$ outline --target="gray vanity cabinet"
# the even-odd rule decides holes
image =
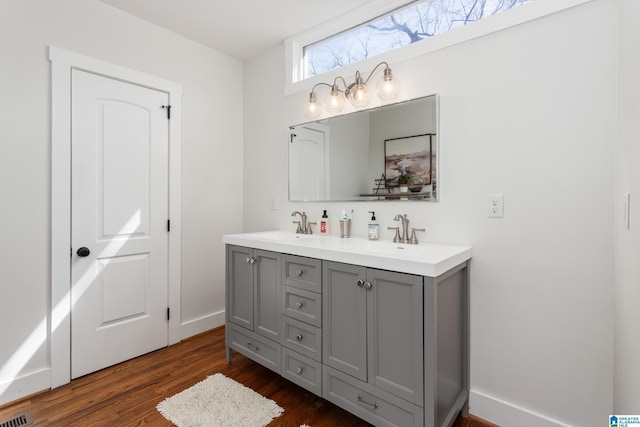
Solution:
[[[280,372],[281,350],[280,344],[281,336],[280,302],[281,288],[281,255],[278,253],[239,246],[227,245],[227,324],[231,326],[226,332],[228,346],[227,359],[231,358],[230,349],[234,349],[277,372]]]
[[[323,360],[325,367],[323,397],[355,413],[375,425],[422,425],[423,387],[423,277],[414,275],[361,267],[333,262],[325,262],[323,269]]]
[[[452,425],[458,413],[467,414],[469,394],[469,263],[468,258],[430,275],[407,268],[411,273],[383,270],[371,262],[364,266],[284,252],[276,252],[227,243],[226,277],[227,281],[226,335],[227,359],[231,360],[233,349],[299,385],[378,427],[447,427]]]

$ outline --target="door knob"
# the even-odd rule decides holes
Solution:
[[[77,250],[77,255],[80,257],[86,257],[90,254],[90,250],[86,247],[82,247]]]

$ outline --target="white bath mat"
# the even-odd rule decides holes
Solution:
[[[262,396],[251,389],[221,374],[215,374],[187,389],[161,402],[157,406],[158,411],[166,418],[179,427],[263,427],[269,424],[274,418],[279,416],[285,411],[273,401]]]

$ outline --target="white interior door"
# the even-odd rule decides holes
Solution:
[[[324,200],[328,198],[327,191],[328,187],[326,177],[326,146],[327,130],[320,128],[314,128],[307,126],[300,126],[292,129],[289,150],[289,200]]]
[[[168,229],[168,128],[167,112],[161,107],[168,104],[168,94],[128,83],[77,70],[72,70],[72,201],[71,322],[71,377],[75,378],[168,345],[167,309],[168,305]]]

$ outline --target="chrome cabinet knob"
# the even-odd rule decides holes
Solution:
[[[297,270],[296,272],[296,276],[300,277],[301,276],[303,275],[303,271],[301,270]]]
[[[363,286],[364,288],[364,289],[368,290],[372,289],[372,284],[369,282],[364,282]]]
[[[300,374],[305,370],[301,367],[297,367],[296,371],[298,375],[299,374]]]
[[[356,283],[357,283],[357,286],[362,288],[363,287],[365,282],[363,280],[359,279],[358,279]]]
[[[296,302],[295,306],[299,309],[301,309],[303,307],[304,303],[301,301],[297,301],[299,302]]]
[[[303,335],[300,334],[296,336],[296,340],[299,342],[301,342],[303,339]]]

